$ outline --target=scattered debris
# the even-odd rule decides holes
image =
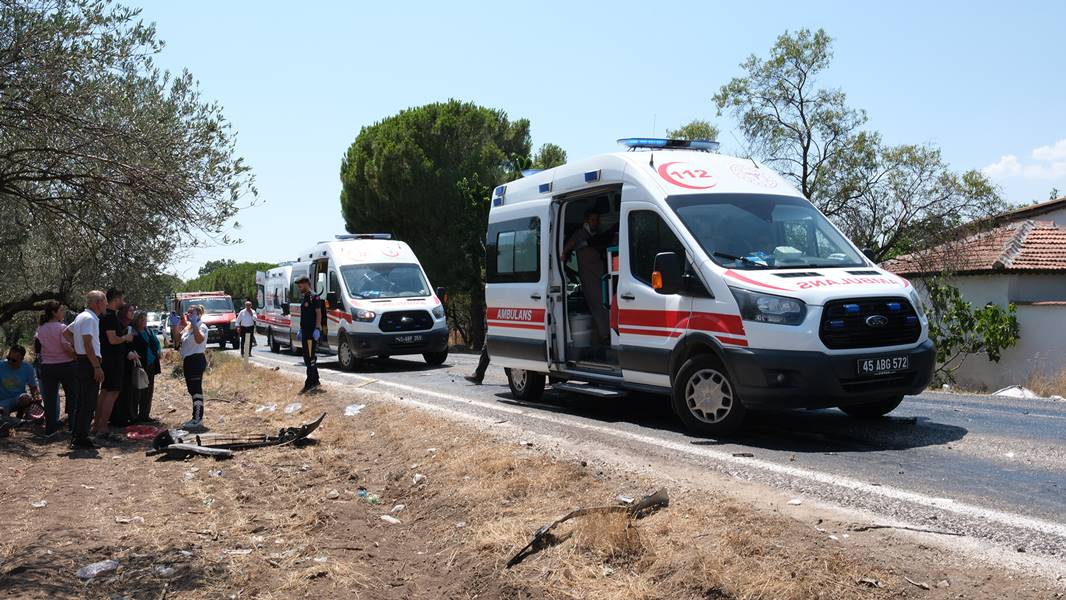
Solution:
[[[418,473],[416,474],[415,474],[412,480],[414,485],[419,485],[425,481],[426,477],[424,474]]]
[[[883,588],[884,586],[881,581],[873,578],[865,577],[857,580],[857,583],[868,587],[877,588]]]
[[[84,484],[81,484],[81,487],[87,490],[94,490],[96,489],[95,486],[88,485]]]
[[[31,503],[31,506],[35,508],[42,508],[47,507],[49,501],[45,500],[38,500],[40,501],[35,501]]]
[[[145,522],[144,518],[140,516],[127,517],[125,516],[116,516],[114,519],[115,522],[121,524],[144,524]]]
[[[956,536],[963,536],[964,534],[955,532],[939,530],[935,530],[905,526],[881,525],[863,525],[861,526],[853,526],[849,527],[849,530],[855,532],[861,532],[879,529],[897,529],[925,533]]]
[[[327,492],[326,497],[333,500],[340,498],[340,493],[337,489],[332,489]]]
[[[931,588],[928,583],[916,581],[904,576],[904,580],[911,584],[924,590],[930,590]]]
[[[176,572],[175,568],[165,565],[156,565],[153,569],[155,573],[161,577],[168,578],[174,576]]]
[[[276,411],[277,407],[277,403],[273,403],[268,405],[258,405],[255,409],[255,413],[272,412]]]
[[[803,504],[803,500],[800,498],[794,498],[790,500],[789,500],[787,504],[793,506],[798,506]]]
[[[252,549],[234,549],[230,550],[224,550],[223,553],[227,555],[236,556],[245,556],[251,554]]]
[[[669,499],[666,489],[661,489],[653,494],[646,496],[636,503],[626,506],[614,505],[584,508],[577,509],[539,528],[534,534],[532,540],[508,561],[506,568],[510,568],[518,564],[531,555],[557,542],[557,538],[550,533],[552,529],[565,522],[575,518],[595,514],[623,513],[635,518],[639,518],[657,509],[669,506]]]
[[[302,408],[302,404],[298,402],[294,402],[284,407],[284,414],[293,414],[297,412]]]
[[[388,523],[393,525],[397,525],[402,524],[400,520],[390,515],[380,515],[380,519]]]
[[[1012,385],[993,392],[992,395],[995,396],[1029,399],[1042,398],[1035,392],[1022,386],[1016,385]]]
[[[404,505],[406,504],[396,504],[391,510],[390,512],[395,514],[400,512],[404,510],[406,506]]]
[[[938,582],[936,585],[937,588],[943,588],[950,587],[950,583],[949,581],[945,579]]]
[[[344,412],[344,416],[356,416],[365,408],[365,404],[352,404],[345,407]]]
[[[149,440],[153,439],[165,429],[148,425],[135,425],[137,424],[127,426],[125,432],[127,439],[136,440]]]
[[[630,496],[621,495],[616,497],[616,501],[621,505],[631,505],[636,499]]]
[[[219,469],[217,470],[213,470],[209,472],[209,476],[218,478],[223,477],[223,470]]]
[[[120,567],[120,563],[114,560],[109,559],[86,565],[77,571],[76,575],[79,579],[88,580],[93,578],[100,574],[116,570]]]
[[[829,539],[835,541],[839,541],[839,537],[835,535],[828,535]]]
[[[277,435],[260,434],[244,435],[209,434],[191,434],[184,432],[163,430],[153,441],[153,449],[146,452],[146,456],[163,455],[163,459],[182,459],[197,455],[213,456],[217,458],[231,458],[234,451],[273,446],[280,446],[295,443],[305,439],[318,428],[327,413],[322,413],[318,419],[297,427],[287,427],[280,429]]]
[[[455,527],[458,529],[466,528],[467,524],[465,521],[459,521],[461,522],[456,523]]]
[[[753,458],[754,456],[755,455],[749,452],[738,452],[731,455],[734,457],[749,458]]]

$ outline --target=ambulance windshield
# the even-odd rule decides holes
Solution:
[[[365,264],[342,266],[341,273],[349,293],[354,299],[380,299],[430,296],[428,285],[418,264],[388,263]]]
[[[789,269],[819,267],[855,267],[866,266],[864,259],[812,204],[799,197],[752,194],[697,194],[669,197],[667,202],[711,259],[721,266],[736,269]]]

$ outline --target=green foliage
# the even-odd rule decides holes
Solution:
[[[505,112],[452,100],[408,109],[362,129],[341,162],[341,210],[348,232],[389,232],[408,243],[420,259],[434,285],[443,285],[456,293],[470,295],[469,314],[473,344],[481,344],[484,327],[484,241],[491,190],[531,163],[528,120],[510,121]]]
[[[977,170],[959,174],[951,170],[936,147],[925,145],[886,146],[878,133],[862,130],[867,120],[865,112],[849,106],[843,90],[818,88],[817,77],[829,67],[833,57],[831,39],[824,30],[804,30],[781,34],[765,60],[752,55],[740,65],[745,74],[722,86],[714,98],[720,112],[732,112],[750,146],[749,151],[778,170],[861,247],[871,249],[870,258],[878,262],[909,250],[939,243],[941,235],[966,222],[999,213],[1006,207],[994,185]]]
[[[714,141],[718,140],[719,130],[716,126],[705,120],[695,119],[674,130],[667,130],[667,138],[671,139],[690,140],[709,140]]]
[[[532,160],[532,168],[542,170],[551,168],[565,164],[567,160],[567,152],[561,147],[552,143],[544,143],[535,154]]]
[[[235,152],[233,134],[218,105],[203,100],[192,74],[161,71],[152,60],[162,47],[152,25],[141,22],[138,11],[102,0],[11,0],[0,4],[0,201],[4,215],[0,227],[0,325],[23,311],[33,311],[47,298],[80,305],[83,290],[119,286],[142,298],[153,298],[173,282],[160,275],[178,250],[204,238],[226,244],[225,227],[247,194],[254,194],[253,177]]]
[[[955,381],[954,374],[969,356],[984,353],[991,362],[999,362],[1003,351],[1015,345],[1021,336],[1014,303],[1005,308],[990,303],[975,310],[962,297],[958,289],[939,279],[929,279],[926,284],[929,301],[928,315],[929,321],[929,336],[936,346],[937,364],[935,374],[936,380],[951,383]]]
[[[231,259],[221,259],[217,260],[208,260],[198,271],[198,275],[202,276],[213,271],[223,267],[236,265],[238,263]]]
[[[180,290],[186,292],[209,291],[224,291],[230,295],[236,309],[242,308],[245,300],[251,300],[255,305],[257,297],[255,283],[255,272],[260,271],[265,271],[277,266],[273,263],[257,262],[237,262],[229,261],[211,261],[204,266],[224,262],[229,264],[218,266],[205,273],[202,267],[200,276],[185,283]]]

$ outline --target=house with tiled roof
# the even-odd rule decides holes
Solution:
[[[1018,345],[1004,352],[999,363],[994,364],[979,356],[970,357],[956,375],[960,384],[966,387],[990,390],[1015,384],[1024,384],[1032,375],[1054,375],[1066,369],[1066,196],[1055,200],[1016,209],[998,216],[983,225],[991,228],[930,248],[887,261],[882,265],[885,269],[913,280],[919,290],[923,279],[944,274],[947,282],[960,290],[963,297],[975,307],[991,303],[1003,306],[1015,304],[1020,327],[1020,339]]]

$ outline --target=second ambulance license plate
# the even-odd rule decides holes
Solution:
[[[857,370],[859,375],[881,375],[890,374],[909,369],[909,356],[886,356],[884,357],[865,358],[857,360]]]
[[[394,343],[401,344],[409,344],[418,343],[423,341],[423,335],[402,335],[394,337]]]

